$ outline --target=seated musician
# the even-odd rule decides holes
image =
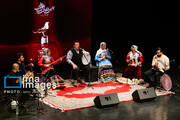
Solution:
[[[24,106],[25,107],[24,105],[28,98],[28,94],[23,94],[23,88],[14,88],[12,89],[17,91],[15,92],[17,93],[14,93],[12,94],[13,100],[17,100],[19,103],[19,104]],[[8,78],[6,79],[7,85],[8,86],[18,86],[24,82],[20,83],[20,79],[18,78]],[[15,62],[12,66],[12,70],[7,74],[10,76],[20,76],[17,74],[19,70],[19,65],[16,63]],[[11,88],[5,88],[8,90],[12,90]],[[20,92],[18,94],[17,90],[18,91]]]
[[[111,82],[111,81],[115,81],[115,77],[114,70],[112,68],[112,63],[110,61],[111,57],[110,53],[106,48],[106,44],[105,42],[101,42],[100,44],[100,48],[96,53],[95,57],[96,65],[97,66],[99,67],[99,80],[104,83]],[[109,68],[110,69],[105,69],[105,68]]]
[[[33,63],[31,63],[27,65],[24,64],[24,58],[25,60],[23,53],[17,53],[17,63],[19,66],[19,70],[17,74],[20,76],[21,76],[25,75],[29,68],[34,66]]]
[[[84,49],[80,48],[80,43],[77,41],[76,40],[73,44],[73,48],[72,49],[68,51],[67,55],[67,59],[66,57],[68,63],[73,67],[74,78],[74,82],[72,82],[73,86],[77,87],[76,86],[79,84],[76,82],[80,82],[81,84],[85,84],[85,82],[84,81],[79,79],[80,70],[83,70],[85,73],[85,81],[89,81],[89,77],[90,67],[89,65],[83,65],[81,58],[82,58],[83,54],[86,54],[87,56],[90,55],[89,52],[85,51]],[[88,85],[90,85],[89,83]]]
[[[142,82],[142,73],[141,69],[143,61],[143,56],[141,52],[139,50],[138,52],[138,47],[136,45],[132,45],[131,48],[131,50],[128,54],[126,58],[126,61],[128,65],[123,75],[123,77],[124,77],[128,78],[132,80],[136,79],[136,84],[138,84]]]
[[[155,87],[155,88],[159,85],[160,81],[160,77],[164,74],[164,72],[170,69],[169,58],[165,55],[164,55],[162,50],[159,46],[159,49],[158,47],[156,51],[156,55],[154,55],[152,62],[152,69],[149,70],[144,73],[144,78],[145,82],[148,82],[145,85],[145,87]],[[154,78],[156,79],[152,79],[152,76],[156,77]]]
[[[18,76],[17,73],[19,70],[19,65],[16,63],[15,62],[12,66],[12,70],[7,74],[10,76]],[[12,78],[7,80],[7,85],[10,86],[19,86],[20,82],[20,80],[16,78]]]
[[[41,67],[42,73],[43,74],[46,76],[47,76],[47,80],[49,79],[50,84],[51,82],[51,89],[53,90],[59,88],[63,88],[65,87],[65,83],[64,79],[63,79],[58,75],[54,69],[54,67],[52,66],[55,65],[59,64],[59,61],[58,61],[54,63],[53,64],[53,65],[49,65],[53,62],[54,62],[54,60],[52,56],[51,55],[50,49],[46,48],[45,50],[44,48],[44,54],[40,60],[39,59],[38,66],[40,66]],[[62,62],[62,59],[61,60]]]

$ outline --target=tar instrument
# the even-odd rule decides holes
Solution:
[[[33,69],[31,65],[30,67],[30,71],[27,71],[25,75],[23,76],[23,80],[28,78],[29,80],[30,77],[34,77]],[[30,63],[32,63],[33,59],[30,59]],[[23,82],[24,84],[24,81]]]
[[[26,73],[23,77],[23,78],[27,78],[26,77],[28,78],[30,77],[34,77],[34,76],[33,72],[29,71],[27,72]]]
[[[25,77],[29,77],[27,78],[31,77],[35,77],[34,76],[32,65],[31,65],[30,66],[30,71],[27,71],[25,75],[24,74],[23,79]],[[30,65],[31,63],[32,64],[33,59],[31,57],[30,61]]]
[[[165,74],[161,76],[161,81],[160,79],[161,83],[161,84],[165,90],[169,91],[172,87],[172,82],[170,77],[166,74]]]
[[[91,60],[91,56],[89,55],[83,54],[82,59],[81,57],[82,63],[83,65],[87,65],[90,64]]]
[[[65,55],[61,57],[53,62],[49,64],[48,63],[49,67],[47,68],[43,68],[41,69],[46,69],[41,73],[44,74],[51,69],[52,69],[51,65],[52,65],[56,62],[61,60],[67,56]]]
[[[66,57],[66,55],[63,56],[51,63],[48,65],[52,65],[58,61],[59,61]]]

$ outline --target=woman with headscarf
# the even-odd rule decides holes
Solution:
[[[53,65],[49,65],[53,62],[54,62],[54,60],[50,54],[51,54],[50,50],[47,48],[44,49],[44,54],[40,60],[39,60],[38,64],[41,68],[42,71],[42,75],[43,73],[45,77],[46,76],[49,83],[51,83],[51,86],[48,88],[52,89],[63,88],[65,87],[65,81],[58,75],[54,69],[54,67],[52,66],[55,65],[59,64],[59,61],[58,61],[54,63],[53,64]]]
[[[112,68],[112,63],[110,61],[111,57],[110,53],[106,48],[106,44],[105,42],[101,42],[100,44],[100,48],[96,53],[95,59],[96,63],[96,67],[97,65],[99,69],[99,80],[103,82],[103,83],[112,82],[110,81],[115,81],[115,77],[114,70]]]
[[[136,81],[136,85],[137,84],[141,81],[142,81],[142,76],[141,69],[143,61],[143,56],[141,52],[139,50],[138,52],[138,47],[136,45],[132,45],[131,47],[131,51],[127,54],[126,61],[126,62],[128,65],[123,75],[123,77],[124,77],[128,78],[132,80],[136,79],[136,80],[138,79],[139,81]]]

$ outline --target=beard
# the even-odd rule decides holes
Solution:
[[[161,57],[163,55],[157,55],[157,57]]]

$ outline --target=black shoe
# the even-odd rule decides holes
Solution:
[[[86,84],[84,80],[78,80],[78,82],[82,84]]]
[[[79,82],[82,84],[87,84],[83,81]]]
[[[78,86],[77,80],[74,80],[74,82],[72,82],[73,86],[76,87]]]

